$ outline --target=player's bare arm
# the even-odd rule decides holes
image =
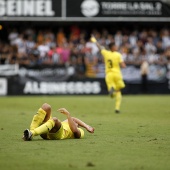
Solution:
[[[81,134],[76,124],[68,111],[64,108],[62,108],[58,109],[59,112],[67,116],[68,123],[72,132],[74,133],[75,138],[80,138],[81,136]]]
[[[96,38],[92,35],[90,39],[91,41],[91,42],[95,43],[100,51],[103,49],[101,45],[97,42]]]
[[[125,62],[121,62],[120,64],[121,68],[126,68],[126,66]]]
[[[86,129],[88,132],[93,133],[94,133],[94,128],[84,122],[77,118],[73,117],[72,117],[75,122],[80,126]]]

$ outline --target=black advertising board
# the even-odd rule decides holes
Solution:
[[[113,0],[74,0],[74,5],[72,1],[67,0],[67,17],[98,17],[102,18],[113,17],[170,17],[170,6],[160,1],[151,1],[147,0],[143,1],[133,0],[121,0],[117,1]]]
[[[164,2],[160,0],[100,0],[0,0],[0,21],[67,21],[126,21],[166,21],[170,22],[170,4]]]

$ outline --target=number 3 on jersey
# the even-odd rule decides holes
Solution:
[[[112,60],[107,60],[108,64],[108,68],[110,69],[113,68],[113,64]]]

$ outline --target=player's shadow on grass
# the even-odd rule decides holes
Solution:
[[[25,141],[22,138],[21,139],[17,139],[17,141],[19,141],[19,142],[27,142],[30,143],[30,142],[40,142],[41,141],[41,142],[62,142],[63,143],[63,142],[68,142],[68,140],[45,140],[45,139],[41,139],[41,138],[34,139],[30,141]],[[75,140],[71,140],[71,141],[75,141]],[[69,140],[70,141],[70,140]]]

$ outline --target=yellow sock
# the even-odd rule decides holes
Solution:
[[[120,91],[116,92],[116,99],[115,106],[115,110],[120,110],[121,101],[122,99],[122,95]]]
[[[55,126],[55,123],[53,119],[48,120],[46,123],[45,123],[38,127],[33,130],[29,130],[32,132],[33,136],[35,136],[47,133]]]
[[[41,125],[46,115],[46,113],[41,107],[37,112],[36,116],[35,114],[34,116],[31,123],[30,128],[30,130],[32,130],[36,128]]]

